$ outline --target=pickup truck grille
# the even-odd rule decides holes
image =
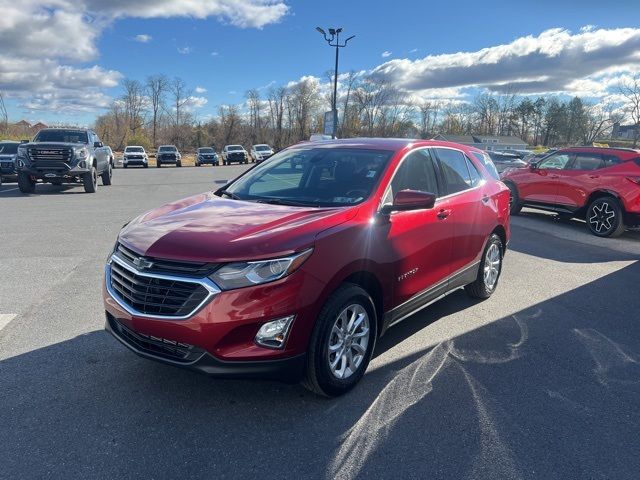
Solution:
[[[109,325],[114,333],[123,341],[135,349],[151,355],[183,363],[189,363],[195,361],[204,354],[204,350],[189,344],[184,343],[173,340],[157,337],[136,332],[126,327],[112,316],[107,314]]]
[[[135,272],[133,268],[126,268],[113,260],[110,267],[110,287],[119,300],[135,311],[145,315],[155,315],[171,317],[183,317],[191,314],[199,307],[210,293],[203,285],[185,280],[181,281],[144,275]]]
[[[32,167],[37,170],[44,171],[65,171],[71,168],[70,166],[70,162],[72,158],[72,149],[64,147],[32,147],[28,149],[28,155],[33,163]]]

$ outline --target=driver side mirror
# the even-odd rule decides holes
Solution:
[[[381,210],[381,213],[387,215],[394,211],[406,211],[424,209],[429,209],[433,208],[436,200],[436,195],[433,193],[415,190],[401,190],[394,197],[394,202],[390,205],[384,205]]]
[[[101,148],[103,147],[103,143],[101,142],[94,142],[94,148]]]
[[[529,162],[529,168],[532,172],[533,171],[539,168],[538,167],[539,161]]]

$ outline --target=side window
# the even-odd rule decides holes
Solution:
[[[490,156],[484,152],[472,151],[472,155],[478,160],[482,162],[490,174],[494,179],[498,180],[500,177],[495,165],[492,160]]]
[[[303,169],[297,168],[296,157],[291,157],[266,173],[258,177],[250,184],[246,193],[253,195],[258,195],[262,193],[295,189],[300,187],[303,174]]]
[[[538,168],[543,169],[564,169],[568,163],[572,155],[568,153],[556,153],[547,157],[538,164]]]
[[[620,160],[617,156],[613,155],[603,155],[603,166],[600,168],[605,168],[620,164],[621,162]]]
[[[439,160],[442,168],[447,189],[447,193],[451,194],[466,190],[472,187],[472,182],[467,164],[467,160],[464,154],[460,151],[449,149],[436,149]]]
[[[417,190],[433,193],[439,195],[436,170],[433,158],[428,150],[422,149],[409,154],[403,161],[399,167],[383,200],[383,204],[389,204],[393,202],[394,195],[399,191],[408,189]]]
[[[475,165],[469,158],[465,156],[466,161],[470,176],[471,186],[474,187],[478,185],[482,179],[482,177],[480,173]]]
[[[603,164],[602,156],[600,154],[584,153],[577,153],[574,158],[574,160],[567,165],[567,168],[571,170],[595,170],[599,168],[602,168]]]

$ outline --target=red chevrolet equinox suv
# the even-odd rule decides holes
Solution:
[[[447,142],[377,139],[354,139],[300,144],[287,149],[251,169],[221,189],[174,202],[137,217],[122,229],[105,268],[104,296],[107,330],[139,356],[217,376],[267,378],[292,382],[301,381],[314,392],[329,396],[340,395],[354,386],[364,374],[378,339],[387,329],[447,293],[463,286],[472,297],[487,298],[496,290],[509,234],[509,191],[467,147]]]
[[[624,232],[626,227],[640,226],[640,150],[591,147],[574,147],[560,150],[545,157],[539,162],[528,167],[508,170],[503,174],[502,179],[511,191],[511,213],[516,214],[525,206],[559,213],[561,216],[569,218],[576,217],[585,219],[588,227],[593,234],[602,237],[614,237]]]

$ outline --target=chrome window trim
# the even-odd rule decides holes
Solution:
[[[198,278],[177,276],[160,274],[152,274],[140,271],[130,265],[114,253],[111,256],[105,267],[105,286],[107,291],[117,304],[131,315],[136,317],[172,321],[189,319],[193,316],[216,295],[221,293],[221,289],[212,281],[208,278]],[[130,272],[143,277],[172,281],[177,281],[187,283],[197,284],[204,287],[208,292],[208,294],[199,305],[192,310],[189,314],[180,316],[160,315],[147,314],[139,311],[125,303],[111,285],[111,264],[113,261]]]

